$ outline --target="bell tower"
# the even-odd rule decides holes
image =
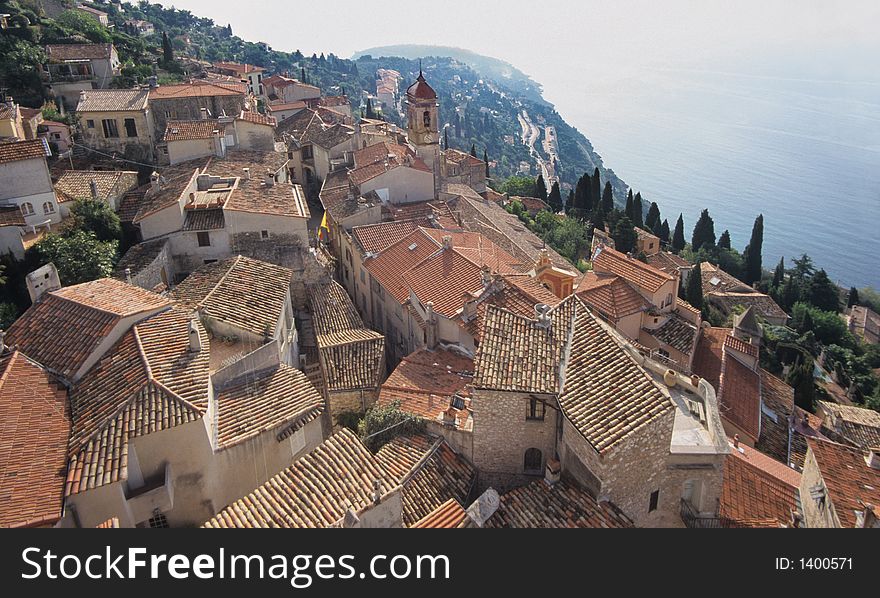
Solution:
[[[407,131],[409,141],[414,147],[418,156],[427,164],[434,174],[435,197],[439,195],[440,174],[439,104],[436,93],[426,81],[420,67],[419,75],[416,81],[407,90],[408,122]]]

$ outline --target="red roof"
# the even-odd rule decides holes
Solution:
[[[652,293],[657,291],[666,283],[674,280],[673,276],[650,266],[639,260],[632,258],[609,247],[603,246],[597,250],[593,260],[593,271],[614,274],[635,285]]]
[[[760,434],[761,396],[761,386],[759,373],[751,369],[729,353],[725,351],[722,360],[719,400],[721,416],[729,421],[757,441]]]
[[[67,457],[66,453],[70,430],[70,417],[65,389],[47,371],[16,350],[0,357],[0,527],[51,525],[61,518]]]
[[[798,511],[798,499],[801,474],[753,448],[741,444],[738,448],[731,447],[731,453],[725,458],[720,512],[721,516],[751,527],[750,521],[775,520],[777,525],[790,525],[792,511]]]
[[[465,300],[470,294],[482,289],[482,275],[480,266],[453,249],[446,249],[426,259],[404,275],[404,280],[423,305],[432,302],[435,313],[451,318],[455,316],[462,308]]]
[[[353,227],[352,234],[365,253],[377,254],[421,226],[428,226],[428,219],[407,220],[386,222],[376,224]]]
[[[407,90],[407,95],[413,98],[428,100],[437,98],[437,94],[433,89],[426,81],[421,71],[417,79]]]
[[[599,275],[593,272],[588,272],[582,279],[576,291],[579,298],[592,308],[613,319],[617,319],[646,310],[651,307],[645,299],[623,279],[617,276]]]
[[[409,296],[409,288],[404,284],[403,274],[430,255],[437,251],[440,245],[421,229],[417,229],[382,251],[378,256],[365,260],[365,267],[386,291],[402,304]]]
[[[833,503],[835,512],[842,526],[852,528],[856,526],[856,511],[864,511],[864,504],[880,505],[880,471],[867,466],[864,450],[854,448],[828,441],[808,437],[807,442],[817,464],[830,499]]]

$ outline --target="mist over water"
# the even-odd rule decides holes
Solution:
[[[734,246],[742,252],[757,213],[764,213],[764,267],[771,269],[783,254],[789,266],[792,258],[806,253],[835,280],[847,285],[880,287],[880,272],[872,243],[880,224],[880,83],[868,81],[837,81],[757,76],[698,70],[642,68],[595,78],[581,84],[570,78],[565,89],[549,83],[544,91],[566,120],[587,135],[608,166],[649,201],[656,201],[672,227],[682,211],[688,239],[701,209],[708,208],[715,222],[716,235],[729,228]]]

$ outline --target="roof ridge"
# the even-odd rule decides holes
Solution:
[[[0,389],[2,389],[5,383],[8,378],[13,365],[16,361],[20,353],[18,349],[12,349],[10,357],[3,372],[0,376]]]
[[[149,360],[143,347],[138,330],[138,326],[137,324],[132,327],[132,330],[136,345],[144,367],[146,375],[148,380],[154,380],[151,367],[149,363]]]
[[[436,454],[440,447],[445,442],[444,439],[441,435],[435,440],[433,444],[429,449],[413,466],[409,471],[400,481],[399,485],[403,486],[424,468],[428,461]]]
[[[235,256],[235,260],[217,282],[205,296],[197,305],[200,307],[204,307],[208,300],[214,293],[217,289],[226,279],[229,275],[233,268],[237,266],[242,256],[240,253],[239,255]]]

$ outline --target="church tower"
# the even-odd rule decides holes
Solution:
[[[406,91],[408,110],[408,139],[415,148],[418,155],[431,169],[434,174],[435,199],[439,194],[440,186],[440,161],[439,106],[436,93],[426,81],[420,67],[419,77]]]

